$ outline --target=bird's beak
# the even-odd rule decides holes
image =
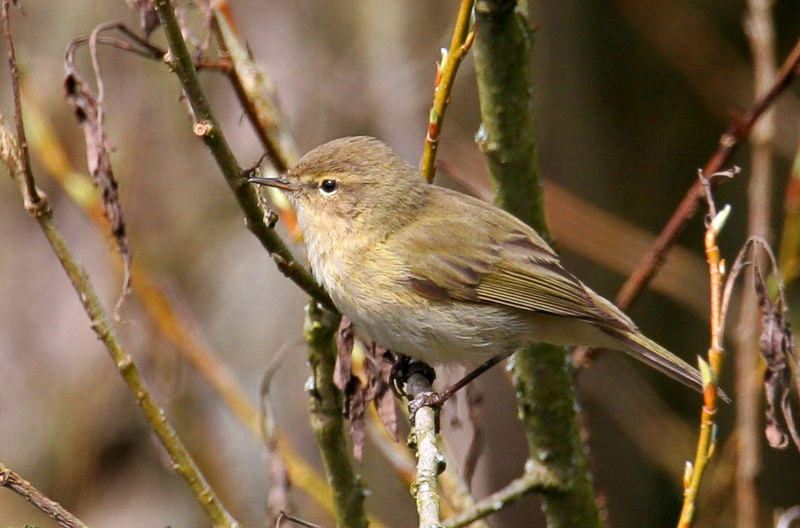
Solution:
[[[295,191],[299,188],[291,182],[286,179],[282,178],[267,178],[255,177],[253,178],[248,178],[248,183],[251,183],[273,187],[283,190],[288,191]]]

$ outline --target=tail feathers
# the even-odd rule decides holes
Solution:
[[[603,328],[604,331],[626,346],[630,355],[689,387],[701,392],[704,390],[700,372],[695,368],[634,329],[630,330],[618,328]],[[720,390],[719,395],[725,402],[730,402],[728,396]]]

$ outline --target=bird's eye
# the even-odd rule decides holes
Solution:
[[[335,193],[338,188],[338,184],[336,180],[330,179],[325,179],[320,183],[319,188],[320,192],[325,195],[331,195]]]

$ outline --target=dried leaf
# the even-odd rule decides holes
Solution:
[[[131,8],[139,10],[140,18],[140,26],[146,38],[149,38],[154,29],[161,25],[155,10],[153,0],[126,0],[127,3]]]
[[[761,353],[767,365],[764,380],[765,394],[767,403],[765,433],[770,446],[777,449],[784,449],[788,446],[790,433],[800,451],[800,443],[794,422],[793,414],[789,398],[791,386],[791,367],[788,360],[794,357],[794,340],[782,296],[775,302],[769,297],[763,276],[755,264],[755,288],[762,316],[762,330],[760,338]],[[778,418],[778,408],[786,423],[785,429]]]
[[[354,337],[352,323],[347,317],[343,316],[340,323],[336,336],[337,352],[337,358],[334,370],[333,381],[337,388],[344,392],[351,376],[352,364],[352,352],[354,345]]]
[[[83,130],[86,144],[87,163],[94,185],[100,189],[104,213],[111,226],[111,232],[116,241],[118,250],[123,260],[124,268],[124,276],[122,292],[117,303],[117,315],[125,297],[130,290],[131,251],[116,182],[113,173],[110,158],[111,145],[104,131],[102,113],[102,104],[76,70],[73,61],[76,42],[72,43],[65,59],[65,75],[64,86],[66,99],[72,107],[79,124]]]
[[[381,422],[394,440],[398,441],[398,422],[397,409],[394,394],[391,388],[390,379],[393,363],[391,353],[384,348],[377,346],[373,341],[369,348],[369,352],[366,358],[365,366],[373,396],[372,397]]]
[[[800,435],[797,429],[790,400],[792,373],[797,364],[794,338],[791,328],[783,283],[779,275],[775,256],[766,240],[760,237],[751,237],[745,244],[734,262],[723,294],[723,325],[730,300],[734,282],[743,269],[749,265],[753,266],[754,287],[758,300],[762,321],[760,340],[761,354],[767,366],[764,378],[766,405],[765,413],[766,417],[765,435],[770,446],[777,449],[787,448],[790,436],[800,452]],[[757,257],[757,251],[768,258],[772,275],[776,281],[777,296],[773,299],[769,293],[765,278]]]
[[[344,394],[344,413],[350,421],[350,433],[353,444],[353,457],[360,462],[363,452],[363,446],[366,435],[366,409],[370,402],[373,402],[382,422],[395,440],[397,440],[397,417],[394,397],[389,384],[389,375],[391,371],[391,363],[384,358],[386,351],[376,346],[374,342],[366,348],[360,378],[354,371],[352,354],[355,343],[352,325],[350,321],[343,317],[337,335],[337,359],[334,371],[334,383]]]

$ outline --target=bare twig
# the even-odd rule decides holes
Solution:
[[[154,432],[161,442],[173,463],[173,467],[184,479],[212,521],[219,527],[238,528],[238,522],[227,512],[185,448],[167,419],[164,410],[154,401],[135,364],[116,337],[109,319],[85,271],[74,258],[61,235],[52,222],[52,210],[48,207],[35,215],[39,224],[70,280],[91,322],[91,327],[105,347],[134,396]],[[16,181],[22,181],[23,169],[15,140],[8,130],[0,124],[0,155]],[[24,194],[24,184],[20,184],[21,190]],[[8,154],[17,150],[16,156]]]
[[[441,62],[436,64],[436,74],[434,84],[434,96],[432,106],[430,111],[427,132],[420,167],[421,174],[429,182],[433,181],[436,171],[435,161],[443,122],[457,72],[461,62],[467,54],[474,40],[475,35],[474,31],[469,31],[469,27],[474,0],[462,0],[460,6],[449,50],[442,49],[442,55]]]
[[[14,111],[16,131],[22,167],[22,189],[26,210],[37,215],[39,211],[43,212],[48,208],[48,204],[43,194],[36,188],[31,167],[28,145],[22,116],[21,99],[19,85],[19,75],[17,63],[15,46],[10,27],[9,9],[14,1],[10,0],[2,0],[2,23],[8,55],[8,60],[11,77],[11,81],[14,104]]]
[[[701,480],[708,461],[713,454],[716,444],[716,426],[714,422],[718,396],[717,385],[723,357],[723,279],[725,272],[724,266],[717,243],[717,238],[731,209],[727,206],[709,219],[704,241],[710,280],[710,347],[708,353],[708,362],[699,357],[703,386],[703,406],[701,411],[700,430],[694,462],[686,462],[684,477],[684,500],[677,528],[689,528],[694,518],[697,497]],[[699,180],[702,189],[708,189],[709,183],[701,172]],[[716,211],[710,192],[708,198],[709,211]]]
[[[442,528],[460,528],[500,510],[516,502],[529,493],[535,491],[557,492],[563,489],[564,483],[545,466],[533,463],[529,461],[526,465],[526,473],[512,481],[500,490],[478,501],[473,508],[443,522]]]
[[[438,410],[430,406],[423,406],[417,410],[409,437],[409,444],[416,452],[417,461],[416,470],[416,476],[411,488],[416,504],[419,521],[419,528],[440,528],[440,495],[437,477],[444,469],[444,458],[439,449],[437,440],[438,420]],[[410,401],[419,395],[432,392],[431,379],[421,373],[417,372],[410,375],[406,381],[404,391]]]
[[[739,445],[736,467],[736,528],[756,528],[759,524],[758,494],[756,480],[761,468],[759,409],[761,390],[758,347],[759,336],[757,331],[759,319],[754,273],[755,268],[745,276],[745,283],[740,305],[739,322],[733,335],[735,355],[736,419],[736,434]],[[774,108],[770,108],[754,126],[750,135],[751,151],[751,167],[748,188],[748,236],[768,237],[771,211],[771,188],[773,165],[773,146],[776,124]],[[745,21],[745,29],[751,49],[754,75],[754,100],[766,93],[774,82],[776,73],[775,58],[775,34],[771,10],[773,1],[769,0],[747,0],[748,10]]]
[[[6,487],[17,493],[30,502],[40,510],[55,520],[62,528],[89,528],[83,522],[56,502],[46,496],[40,491],[13,471],[6,467],[4,464],[0,463],[0,487]]]
[[[625,309],[630,306],[658,272],[668,252],[686,223],[695,215],[699,201],[705,197],[701,182],[695,181],[686,193],[668,221],[621,288],[614,301],[620,308]],[[707,161],[701,172],[706,175],[715,173],[725,165],[759,119],[800,73],[800,39],[785,60],[772,87],[750,107],[747,112],[731,123],[725,133],[720,137],[718,149]],[[589,349],[582,347],[576,349],[575,356],[579,359],[573,363],[578,367],[588,366],[601,349]]]
[[[671,217],[637,267],[627,280],[616,297],[616,304],[626,309],[638,296],[655,274],[662,263],[666,253],[674,243],[677,236],[687,221],[694,216],[699,202],[703,197],[702,184],[697,180],[689,189]],[[703,169],[704,174],[713,174],[726,164],[736,149],[747,136],[758,119],[772,105],[776,99],[794,80],[800,72],[800,42],[799,40],[784,62],[775,81],[767,92],[757,100],[747,112],[730,124],[725,133],[720,137],[718,150],[709,158]]]
[[[174,302],[145,267],[134,262],[132,269],[133,289],[158,330],[213,388],[236,418],[257,438],[263,439],[258,411],[249,399],[232,373],[221,361],[218,355],[195,331],[185,315],[181,315]],[[67,154],[45,117],[32,93],[26,93],[28,101],[28,117],[39,124],[31,129],[31,147],[75,204],[88,215],[99,232],[106,234],[106,225],[98,195],[84,190],[91,189],[92,183],[86,175],[81,174],[69,163]],[[289,438],[277,430],[276,448],[284,462],[293,485],[306,493],[330,513],[334,510],[324,480],[294,448]]]
[[[316,282],[309,272],[294,256],[274,230],[270,228],[266,219],[270,216],[259,200],[258,194],[252,185],[248,185],[228,143],[211,108],[204,91],[198,80],[191,55],[187,47],[171,1],[167,0],[155,0],[154,5],[165,31],[170,50],[165,60],[178,77],[191,108],[194,123],[193,130],[195,134],[201,137],[213,155],[225,178],[245,214],[247,227],[253,232],[272,256],[280,271],[292,280],[317,301],[332,311],[337,311],[329,296]]]

